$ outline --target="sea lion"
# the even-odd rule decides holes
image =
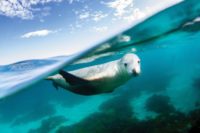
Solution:
[[[140,59],[137,55],[132,53],[127,53],[129,54],[125,54],[122,58],[109,62],[103,64],[97,65],[92,66],[76,70],[67,72],[63,70],[60,70],[58,74],[51,76],[47,77],[47,79],[53,81],[53,85],[58,89],[58,87],[60,87],[75,93],[82,95],[93,95],[102,93],[106,93],[114,91],[114,89],[125,83],[127,81],[132,77],[137,76],[139,75],[141,71],[140,66]]]

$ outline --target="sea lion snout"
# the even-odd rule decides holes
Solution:
[[[132,72],[134,76],[139,76],[140,75],[140,71],[138,71],[135,69],[133,69]]]

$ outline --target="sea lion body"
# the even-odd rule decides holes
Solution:
[[[49,77],[46,79],[52,80],[54,85],[56,88],[60,87],[75,93],[83,95],[93,95],[102,93],[106,93],[114,91],[114,89],[123,84],[131,78],[140,74],[140,60],[138,56],[134,54],[126,54],[126,55],[121,58],[121,59],[113,61],[98,65],[88,67],[72,71],[67,72],[62,70],[57,74]]]

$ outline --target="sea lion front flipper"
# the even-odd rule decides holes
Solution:
[[[85,85],[88,84],[86,85],[90,84],[90,81],[83,79],[74,75],[67,72],[63,70],[60,70],[59,73],[60,74],[63,76],[66,81],[67,82],[71,85],[73,86],[80,85]]]
[[[70,86],[69,88],[65,88],[68,90],[78,94],[85,95],[92,95],[101,93],[101,89],[100,91],[96,84],[88,80],[86,80],[82,78],[78,77],[63,70],[60,70],[59,73],[64,78],[66,82],[69,82],[67,83],[71,85]]]

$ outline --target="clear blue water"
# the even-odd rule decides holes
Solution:
[[[95,52],[86,52],[79,55],[64,57],[58,57],[41,60],[34,60],[24,61],[0,67],[0,128],[2,133],[11,133],[15,132],[26,133],[47,133],[51,132],[66,133],[159,133],[190,133],[195,129],[199,129],[200,113],[200,56],[199,52],[200,46],[200,22],[198,17],[200,16],[200,2],[197,0],[185,1],[177,5],[159,13],[130,29],[106,42],[105,45],[101,45]],[[112,93],[92,96],[83,96],[72,93],[62,89],[56,90],[49,81],[42,79],[50,73],[56,73],[51,70],[58,70],[66,64],[65,70],[71,70],[98,64],[117,59],[127,52],[136,52],[141,59],[142,74],[138,77],[132,79]],[[81,61],[76,58],[80,57],[85,54],[87,55]],[[72,65],[66,65],[74,59],[76,63]],[[122,38],[129,37],[128,41]]]

